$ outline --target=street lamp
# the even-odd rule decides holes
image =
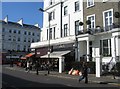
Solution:
[[[50,46],[50,16],[49,12],[47,12],[41,8],[39,8],[39,11],[48,13],[48,15],[49,19],[48,17],[49,25],[49,32],[48,45],[48,75],[50,73],[49,66],[50,60],[49,62],[50,58],[50,51],[51,53]]]

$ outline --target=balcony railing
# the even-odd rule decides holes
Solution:
[[[105,32],[109,31],[115,28],[120,28],[120,23],[113,23],[113,25],[108,26],[104,27],[100,26],[96,26],[96,28],[90,28],[78,31],[78,34],[76,35],[86,34],[86,33],[90,34],[94,34],[98,33]]]

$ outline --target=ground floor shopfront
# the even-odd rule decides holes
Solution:
[[[59,73],[63,73],[61,72],[65,70],[65,65],[71,61],[82,61],[82,60],[87,62],[90,61],[94,61],[96,64],[96,77],[100,77],[100,76],[102,73],[102,65],[108,64],[109,62],[109,70],[111,70],[113,66],[114,66],[116,62],[120,61],[120,57],[119,59],[120,53],[120,29],[118,28],[108,31],[100,32],[92,34],[87,33],[78,35],[79,36],[72,36],[58,39],[52,40],[50,40],[51,53],[50,54],[50,59],[55,58],[53,59],[58,59],[58,67]],[[43,59],[48,58],[48,41],[43,41],[45,42],[40,42],[31,44],[31,48],[34,49],[35,49],[36,54],[38,57]],[[83,60],[83,57],[86,57],[86,60]],[[69,56],[65,56],[68,54],[69,54]],[[77,44],[77,45],[75,44],[76,42]],[[77,37],[77,41],[76,39]]]

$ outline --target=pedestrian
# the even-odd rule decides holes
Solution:
[[[27,64],[27,74],[30,70],[30,61],[28,61]]]
[[[36,68],[36,75],[40,74],[39,73],[39,61],[36,61],[36,66],[35,64]]]
[[[85,79],[85,82],[87,85],[88,81],[88,69],[87,62],[83,63],[82,75],[79,77],[79,82],[84,79]]]

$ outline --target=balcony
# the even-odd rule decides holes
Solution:
[[[106,32],[110,31],[115,28],[120,28],[120,23],[113,23],[113,25],[108,26],[104,27],[100,26],[96,26],[96,28],[90,28],[78,31],[78,34],[76,35],[86,34],[87,33],[92,35],[95,34],[99,33]]]

